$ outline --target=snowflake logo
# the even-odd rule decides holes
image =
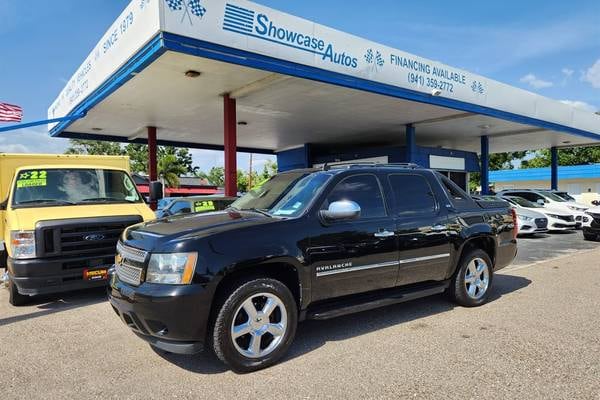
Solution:
[[[365,52],[364,58],[367,64],[369,64],[369,70],[372,72],[377,72],[385,64],[384,59],[382,55],[379,51],[375,51],[370,48]]]
[[[187,17],[191,25],[193,25],[192,15],[201,19],[205,15],[207,11],[205,7],[203,7],[200,0],[164,0],[169,9],[173,12],[184,11],[182,12],[181,23]]]

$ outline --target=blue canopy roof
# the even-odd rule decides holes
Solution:
[[[526,181],[539,180],[551,180],[551,170],[549,166],[545,168],[515,169],[509,170],[490,171],[490,176],[489,178],[491,182]],[[600,178],[600,164],[591,164],[589,165],[563,166],[558,168],[558,174],[559,180],[570,179],[579,179]]]

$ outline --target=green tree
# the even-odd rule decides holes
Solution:
[[[263,170],[260,176],[262,182],[263,181],[267,179],[276,174],[277,174],[277,170],[278,168],[277,163],[271,160],[267,160],[263,168]]]
[[[513,152],[499,153],[490,154],[489,159],[489,169],[491,170],[514,169],[513,161],[521,160],[527,155],[527,151],[521,151],[517,152]],[[475,191],[480,184],[480,173],[476,172],[470,174],[469,183],[469,187],[471,191]]]
[[[175,155],[171,154],[165,154],[158,162],[158,176],[165,186],[170,187],[179,187],[179,176],[180,176],[186,173],[186,169],[179,161]]]
[[[251,183],[252,187],[260,183],[260,178],[259,174],[255,171],[252,172],[252,177],[251,181],[249,172],[245,172],[241,170],[237,170],[237,185],[238,191],[242,192],[246,192],[252,189],[250,185]]]
[[[600,163],[600,146],[592,146],[588,147],[578,147],[559,149],[558,152],[558,164],[563,166],[591,164],[596,163]],[[533,156],[530,160],[524,160],[521,165],[522,168],[534,168],[547,167],[551,165],[551,152],[548,148],[532,152]]]
[[[219,186],[223,186],[224,182],[224,168],[222,167],[212,167],[209,172],[207,177],[209,181],[212,185]]]
[[[133,173],[139,173],[148,174],[148,153],[147,146],[142,144],[138,144],[130,143],[125,146],[126,155],[128,155],[130,159],[130,168]]]
[[[65,154],[76,154],[99,155],[124,155],[125,152],[120,143],[104,141],[87,140],[77,139],[69,139],[69,147],[66,149]]]

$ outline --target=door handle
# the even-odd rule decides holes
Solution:
[[[374,234],[375,237],[379,237],[381,238],[394,236],[394,232],[392,232],[385,230],[381,230],[375,233]]]
[[[436,232],[440,232],[448,230],[446,225],[435,225],[431,227],[431,231]]]

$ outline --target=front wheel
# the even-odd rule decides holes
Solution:
[[[8,284],[9,294],[9,303],[14,306],[21,306],[27,304],[29,300],[29,296],[23,295],[19,293],[17,287],[13,281],[9,278]]]
[[[462,257],[459,265],[451,284],[451,293],[454,300],[460,305],[470,307],[478,306],[484,304],[488,299],[493,277],[493,265],[490,258],[487,253],[480,249],[476,249],[469,252]]]
[[[282,283],[273,279],[261,278],[244,282],[232,291],[218,309],[212,331],[213,348],[216,355],[236,372],[249,372],[264,368],[277,362],[285,353],[294,339],[298,318],[297,305],[289,289]]]

